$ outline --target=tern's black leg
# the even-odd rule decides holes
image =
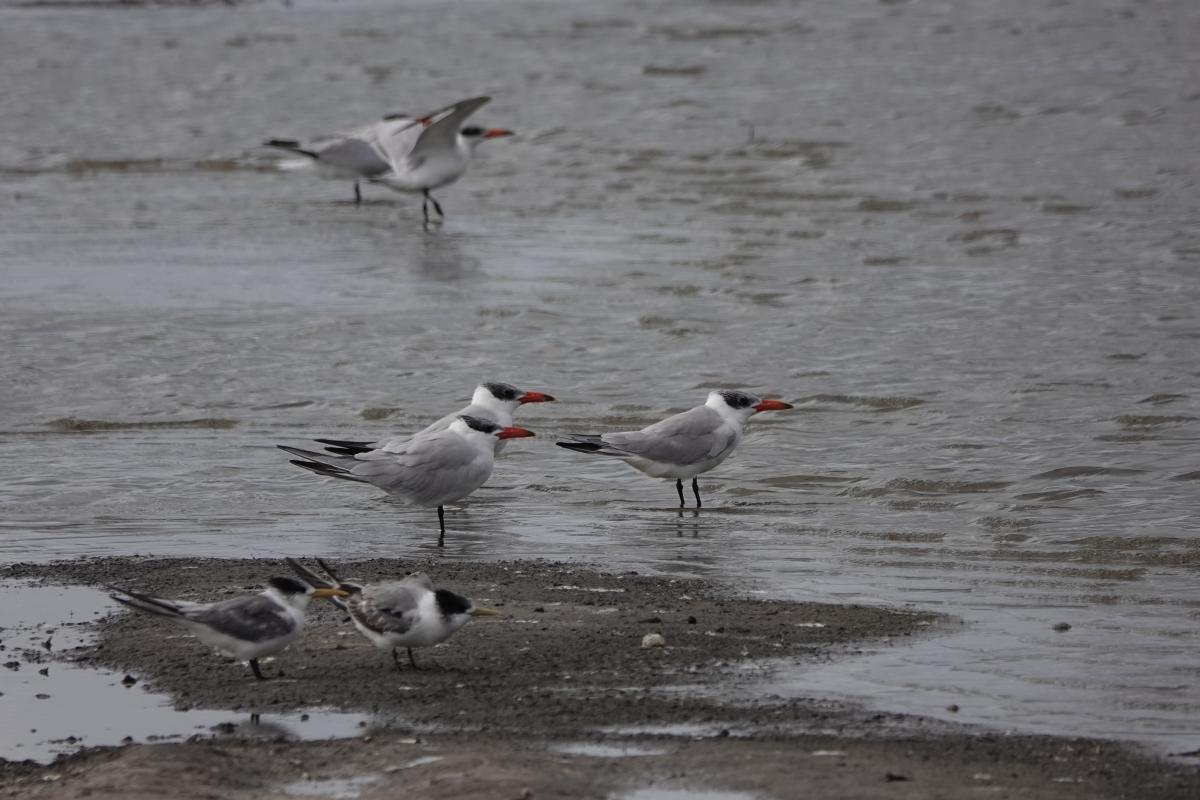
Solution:
[[[412,648],[407,648],[409,659],[411,664],[414,669],[420,669],[415,660],[414,654]]]
[[[402,664],[398,653],[398,649],[393,648],[392,653],[393,660],[398,672],[403,670]]]
[[[693,476],[692,483],[692,489],[695,496],[696,502],[696,508],[700,509],[702,505],[700,495],[697,478]]]
[[[257,659],[250,659],[249,664],[255,676],[259,680],[268,680],[262,673]]]
[[[437,200],[430,195],[429,198],[433,205],[437,213],[440,217],[444,219],[445,215],[440,205]]]
[[[429,199],[429,195],[427,190],[423,190],[423,195],[422,207],[423,215],[423,224],[427,229],[429,222],[428,203]]]
[[[685,506],[684,494],[682,480],[677,478],[676,486],[680,501],[680,508],[684,508]]]
[[[355,202],[356,206],[362,203],[361,193],[359,184],[356,180],[354,183]]]
[[[439,534],[438,547],[444,547],[445,526],[444,519],[444,507],[439,504],[437,511],[438,511],[439,529]]]

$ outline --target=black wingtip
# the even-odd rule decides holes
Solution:
[[[314,159],[318,158],[318,154],[314,151],[303,148],[299,142],[295,140],[277,139],[270,139],[263,142],[264,146],[271,147],[288,151],[307,156]]]
[[[565,442],[559,441],[554,443],[563,448],[579,452],[596,452],[602,449],[602,445],[594,443],[574,442]]]
[[[316,442],[326,445],[325,450],[336,455],[353,456],[373,450],[372,443],[355,441],[326,439],[315,439]]]

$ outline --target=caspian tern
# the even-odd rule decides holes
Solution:
[[[422,433],[380,449],[349,455],[322,453],[279,445],[280,449],[303,458],[289,463],[326,476],[371,484],[407,503],[423,507],[437,507],[439,523],[439,546],[444,546],[444,504],[464,498],[484,484],[492,474],[495,460],[494,440],[534,436],[534,432],[518,427],[506,427],[478,417],[460,416],[446,429]]]
[[[412,667],[419,670],[412,648],[433,646],[446,640],[461,628],[473,617],[499,615],[497,610],[476,605],[466,598],[446,589],[436,589],[427,575],[420,573],[398,580],[364,586],[339,580],[324,561],[317,560],[328,577],[323,579],[293,559],[287,561],[305,580],[317,586],[335,587],[349,593],[349,599],[334,601],[347,612],[356,628],[379,649],[390,653],[398,670],[401,666],[397,648],[405,647]]]
[[[429,433],[447,428],[460,416],[469,416],[491,421],[503,427],[510,427],[513,423],[513,413],[523,404],[555,401],[555,397],[539,391],[523,391],[510,384],[501,382],[486,382],[476,387],[470,402],[465,408],[447,415],[428,426],[418,433]],[[409,440],[410,436],[395,436],[374,442],[322,439],[314,440],[327,446],[326,451],[341,455],[355,455],[373,450],[388,448]],[[507,440],[498,438],[494,440],[495,453],[499,454],[506,446]]]
[[[259,666],[258,659],[281,651],[302,636],[305,625],[305,612],[311,598],[346,596],[348,592],[340,588],[327,586],[316,588],[289,577],[273,577],[268,582],[268,588],[259,594],[230,599],[208,604],[160,598],[116,587],[110,587],[112,599],[137,610],[169,618],[183,624],[202,642],[235,659],[248,662],[256,678],[265,680]]]
[[[428,205],[431,201],[440,218],[445,216],[440,204],[430,195],[431,191],[453,183],[465,173],[475,149],[484,140],[514,135],[512,130],[463,125],[466,118],[492,99],[485,96],[466,99],[431,114],[416,118],[398,114],[318,149],[303,148],[294,140],[271,139],[265,144],[312,158],[327,175],[353,178],[355,182],[356,202],[360,202],[359,179],[380,184],[397,191],[423,194],[423,222],[429,223]]]
[[[599,454],[619,458],[650,477],[675,478],[681,509],[685,505],[682,479],[691,478],[697,508],[702,507],[697,476],[716,467],[730,455],[741,440],[743,426],[752,415],[764,411],[791,409],[792,405],[776,400],[767,400],[742,391],[722,390],[709,393],[705,404],[665,419],[638,431],[616,432],[597,435],[568,435],[569,441],[555,442],[561,447],[580,452]]]

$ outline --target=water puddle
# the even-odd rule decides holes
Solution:
[[[620,795],[616,800],[756,800],[756,795],[742,792],[713,791],[686,789],[654,788],[642,788]]]
[[[617,758],[662,755],[668,753],[666,749],[627,744],[611,745],[586,742],[559,743],[551,747],[551,751],[563,754],[605,758]]]
[[[328,798],[332,800],[352,800],[360,796],[364,789],[380,780],[382,776],[374,775],[366,775],[347,778],[332,778],[297,781],[287,785],[282,789],[285,795],[299,797],[315,797]]]
[[[315,709],[292,713],[255,715],[221,710],[175,710],[167,696],[146,691],[134,677],[111,671],[80,667],[58,660],[56,653],[88,643],[93,635],[90,623],[118,607],[103,591],[82,587],[7,583],[0,586],[0,715],[8,722],[0,728],[0,759],[47,762],[83,747],[162,741],[196,736],[309,740],[353,737],[366,731],[367,716]]]

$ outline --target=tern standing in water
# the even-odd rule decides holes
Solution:
[[[445,429],[421,433],[379,449],[348,455],[315,452],[281,445],[280,449],[302,458],[290,463],[321,475],[373,485],[409,504],[437,508],[439,524],[439,547],[444,546],[444,505],[470,495],[490,478],[495,464],[495,440],[535,436],[534,432],[518,427],[505,427],[478,417],[463,415]]]
[[[239,661],[247,661],[257,679],[264,680],[258,659],[280,652],[303,635],[305,624],[305,612],[312,598],[347,596],[348,592],[336,587],[315,588],[289,577],[273,577],[268,582],[268,588],[261,593],[207,604],[156,597],[116,587],[109,587],[112,599],[136,610],[173,619],[186,627],[202,642]]]
[[[638,431],[616,432],[597,435],[568,435],[569,441],[555,442],[558,446],[579,452],[599,454],[620,459],[649,476],[659,478],[675,478],[681,508],[685,507],[683,480],[690,477],[697,508],[702,507],[697,476],[716,467],[730,455],[742,439],[744,423],[754,414],[765,411],[792,409],[792,405],[776,400],[766,400],[749,393],[733,390],[720,390],[709,393],[705,404],[665,419]]]
[[[289,565],[307,581],[319,586],[336,587],[349,593],[348,599],[334,601],[347,611],[355,627],[379,649],[390,652],[398,670],[402,668],[397,649],[406,648],[412,668],[419,669],[413,653],[413,648],[434,646],[446,640],[474,617],[499,615],[497,610],[476,605],[466,598],[446,589],[435,588],[427,575],[419,573],[400,580],[362,586],[338,579],[324,561],[317,560],[328,577],[323,579],[293,559],[288,559]]]
[[[508,129],[464,125],[466,118],[490,101],[491,97],[482,96],[463,100],[426,116],[414,117],[398,114],[317,149],[303,147],[294,140],[272,139],[265,144],[310,158],[325,175],[354,179],[356,202],[362,202],[358,183],[361,179],[380,184],[399,192],[423,194],[423,223],[429,224],[428,206],[431,202],[439,218],[445,216],[441,206],[430,192],[455,182],[464,174],[477,146],[485,140],[515,135]]]

